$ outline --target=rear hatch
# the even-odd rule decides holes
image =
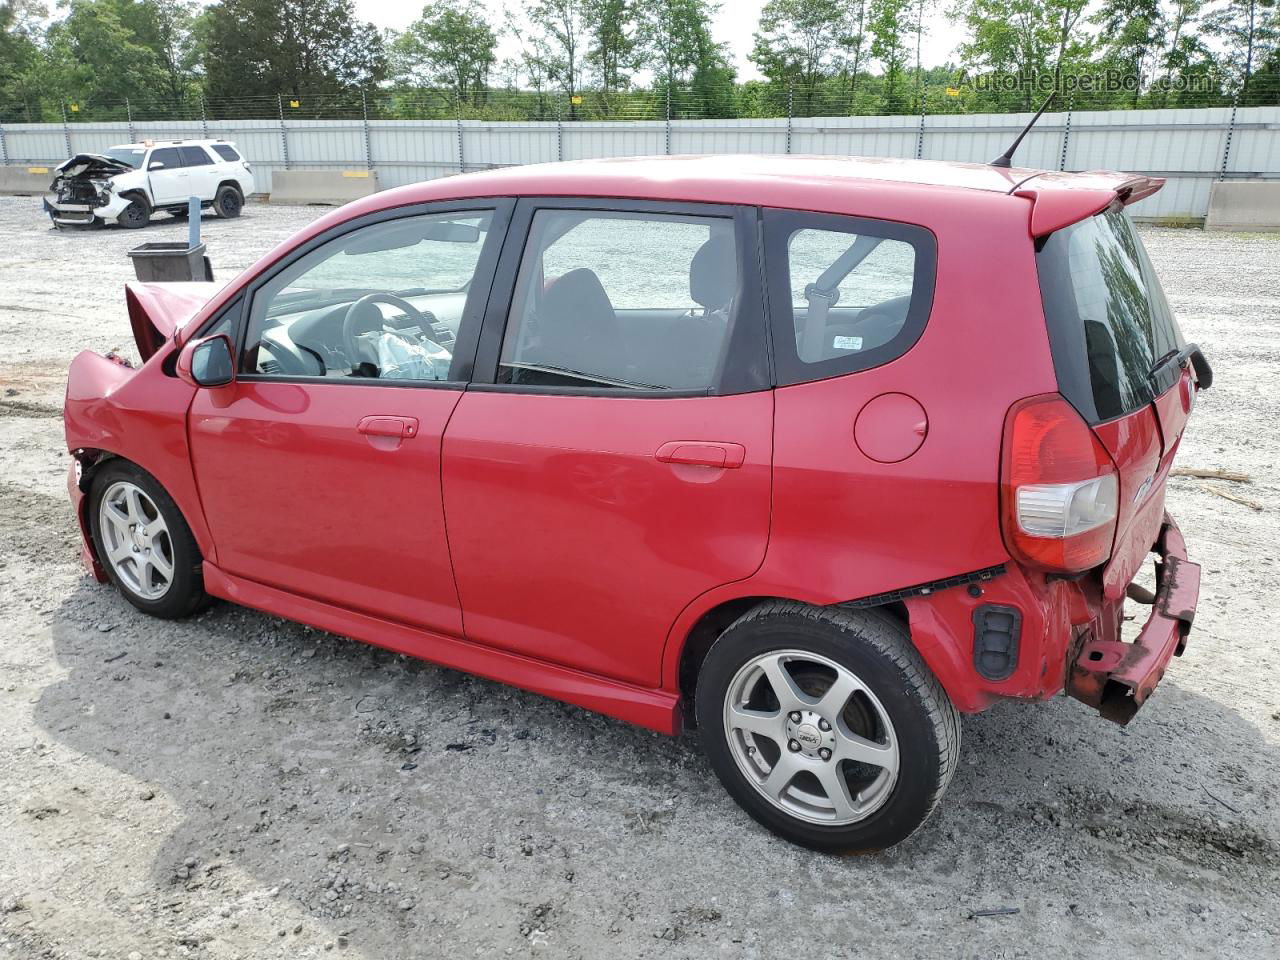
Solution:
[[[1086,421],[1115,464],[1119,485],[1115,542],[1103,574],[1105,594],[1112,599],[1120,598],[1157,540],[1163,519],[1166,478],[1194,402],[1195,382],[1188,349],[1136,230],[1118,201],[1104,211],[1037,240],[1037,263],[1046,319],[1060,392]]]

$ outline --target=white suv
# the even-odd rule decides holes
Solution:
[[[145,227],[154,212],[163,210],[179,217],[187,215],[189,197],[198,197],[203,209],[211,207],[222,217],[237,217],[247,196],[254,191],[252,170],[233,143],[222,140],[182,140],[138,143],[111,147],[103,154],[78,154],[57,167],[58,173],[43,204],[56,226],[114,220],[126,228]]]

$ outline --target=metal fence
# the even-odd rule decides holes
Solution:
[[[0,163],[48,166],[78,152],[100,152],[111,145],[142,140],[219,137],[235,141],[254,166],[260,191],[270,192],[273,172],[294,169],[374,170],[382,188],[469,171],[547,161],[639,155],[736,153],[850,155],[984,162],[1001,153],[1030,118],[1030,114],[933,114],[874,116],[797,116],[739,119],[576,120],[563,114],[544,120],[421,119],[376,119],[358,97],[351,115],[338,119],[303,119],[280,99],[274,116],[215,120],[203,114],[183,119],[74,120],[66,115],[61,123],[0,123]],[[1134,211],[1146,218],[1199,218],[1207,212],[1210,183],[1216,179],[1280,179],[1280,106],[1088,111],[1070,110],[1046,114],[1023,143],[1016,159],[1020,165],[1057,170],[1118,169],[1167,177],[1169,185]]]

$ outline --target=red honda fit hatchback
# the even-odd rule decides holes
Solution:
[[[1201,352],[1184,343],[1124,205],[1160,188],[1151,178],[910,161],[722,156],[560,163],[443,179],[377,194],[327,214],[228,284],[130,284],[125,295],[143,366],[83,352],[70,367],[65,419],[86,563],[145,613],[178,618],[216,596],[575,703],[671,734],[695,722],[714,770],[749,815],[790,840],[825,851],[881,848],[909,836],[936,806],[958,761],[961,713],[981,711],[998,698],[1043,699],[1064,691],[1126,723],[1183,647],[1198,597],[1198,572],[1164,506],[1165,480],[1197,392],[1212,378]],[[1125,595],[1152,608],[1136,638],[1120,639]],[[1150,553],[1159,555],[1155,595],[1129,584]]]

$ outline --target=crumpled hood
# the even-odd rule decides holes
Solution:
[[[146,361],[209,301],[225,284],[221,282],[202,281],[200,282],[126,283],[126,301],[132,329],[142,360]]]
[[[135,168],[103,155],[95,154],[78,154],[54,168],[64,177],[94,176],[112,176],[129,171]]]

